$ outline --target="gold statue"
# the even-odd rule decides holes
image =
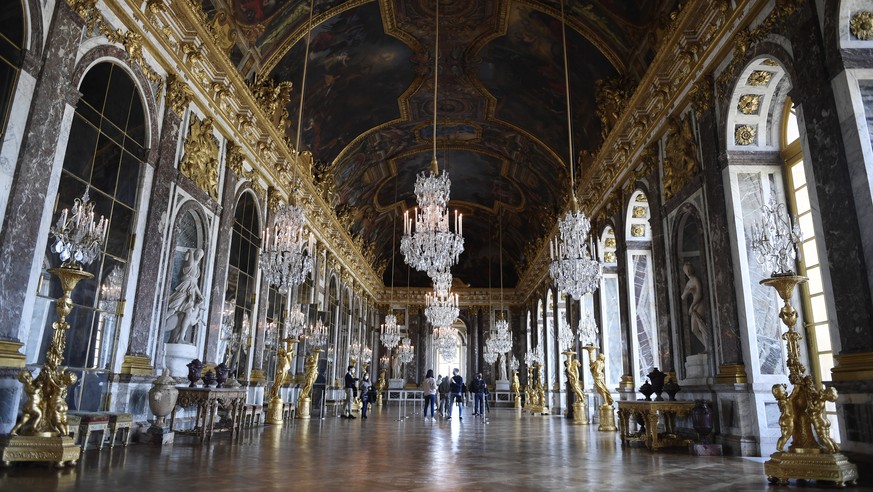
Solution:
[[[576,359],[572,358],[572,355],[568,355],[568,359],[564,361],[564,364],[566,369],[568,381],[575,395],[575,402],[584,402],[583,397],[584,398],[582,385],[579,378],[579,368],[582,364]],[[570,352],[565,352],[565,354],[573,354]]]
[[[777,402],[780,413],[780,417],[778,421],[781,431],[781,436],[777,442],[777,451],[784,451],[784,447],[793,433],[794,429],[794,414],[787,390],[786,384],[774,384],[772,388],[772,392]]]
[[[304,384],[300,392],[299,400],[310,398],[312,390],[317,379],[318,375],[318,351],[312,351],[307,357],[305,363],[305,375]]]
[[[49,415],[53,426],[57,429],[61,436],[65,436],[70,434],[67,419],[68,405],[66,401],[68,387],[76,383],[77,379],[76,374],[69,372],[63,372],[60,377],[61,381],[58,390],[53,396],[51,405],[49,408]]]
[[[292,351],[280,346],[277,353],[276,371],[274,377],[274,381],[269,394],[271,400],[280,398],[280,389],[284,383],[292,363]]]
[[[840,452],[841,448],[830,435],[830,422],[825,413],[825,402],[829,401],[835,403],[837,399],[837,389],[830,387],[821,392],[820,397],[810,402],[810,410],[813,416],[813,425],[821,443],[827,452],[832,453]]]
[[[31,373],[26,370],[21,370],[18,375],[18,380],[23,384],[25,394],[29,397],[23,409],[23,414],[18,424],[11,430],[10,434],[14,435],[18,435],[20,430],[25,429],[31,429],[38,431],[42,422],[43,416],[43,410],[42,389],[39,381],[34,381]]]
[[[521,387],[518,375],[518,371],[513,371],[512,381],[510,389],[515,395],[515,400],[519,402],[521,397],[520,392]]]
[[[591,360],[589,366],[594,382],[594,387],[602,399],[604,405],[611,406],[613,405],[613,399],[605,381],[605,355],[601,352],[595,359]]]

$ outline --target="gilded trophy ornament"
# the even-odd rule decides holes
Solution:
[[[691,125],[690,116],[686,116],[682,121],[677,118],[670,118],[670,126],[671,132],[668,138],[665,152],[663,184],[665,199],[670,199],[687,185],[693,176],[697,174],[699,169],[698,158],[698,146]]]
[[[205,191],[213,198],[218,198],[218,145],[213,133],[213,124],[211,118],[207,118],[202,121],[193,116],[189,129],[189,134],[184,146],[184,154],[179,163],[179,170],[200,188]]]
[[[854,14],[850,22],[850,33],[858,39],[866,41],[873,39],[873,12],[867,11],[861,11]]]
[[[256,79],[249,87],[253,96],[262,110],[267,116],[270,122],[281,131],[284,131],[288,125],[288,114],[287,107],[290,101],[293,84],[287,81],[277,83],[274,79],[267,77]]]
[[[751,86],[768,86],[772,78],[773,73],[768,71],[762,70],[757,70],[759,71],[754,71],[748,76],[747,80],[747,84]]]
[[[750,125],[737,125],[735,132],[735,141],[736,145],[745,146],[751,145],[755,142],[756,136],[756,131],[754,127]]]
[[[166,98],[167,106],[176,114],[181,117],[184,113],[191,101],[193,93],[186,83],[173,73],[167,76],[167,87]]]

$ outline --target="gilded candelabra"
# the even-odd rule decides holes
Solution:
[[[566,356],[565,365],[568,383],[574,394],[574,403],[572,404],[573,420],[573,424],[589,424],[589,422],[582,384],[579,377],[579,368],[582,364],[574,358],[576,352],[568,350],[561,353]]]
[[[285,347],[280,342],[277,349],[276,370],[274,375],[273,384],[270,390],[269,397],[268,414],[265,421],[266,424],[279,425],[283,425],[283,418],[284,402],[281,396],[281,389],[288,378],[288,372],[292,365],[294,346],[298,343],[297,339],[292,337],[284,339]]]
[[[376,403],[378,407],[381,407],[383,403],[383,393],[386,387],[386,372],[385,368],[382,368],[376,385],[377,391],[377,398]]]
[[[598,347],[591,345],[582,346],[589,353],[589,368],[593,379],[594,387],[601,399],[601,404],[599,407],[599,413],[600,421],[598,431],[616,432],[614,401],[605,381],[605,368],[606,358],[604,354],[600,353],[595,358],[594,354]]]
[[[826,402],[836,402],[837,394],[834,388],[817,389],[811,376],[805,374],[806,369],[800,361],[799,342],[802,337],[795,329],[798,313],[790,304],[790,299],[796,285],[807,281],[805,277],[790,274],[776,276],[762,280],[760,284],[773,287],[785,303],[778,314],[788,330],[781,336],[787,345],[787,365],[789,369],[789,382],[794,386],[789,392],[786,384],[775,384],[772,389],[780,410],[779,424],[781,431],[781,436],[777,443],[777,450],[765,464],[765,472],[770,482],[786,484],[789,479],[820,480],[831,481],[841,486],[847,483],[856,483],[858,477],[857,468],[840,452],[840,448],[830,435],[830,423],[825,413]],[[791,443],[787,452],[783,449],[790,439]]]
[[[319,348],[314,348],[306,358],[304,368],[305,374],[304,379],[304,383],[298,396],[296,418],[301,419],[309,419],[311,416],[311,397],[312,391],[318,377],[318,362],[319,354],[324,351]]]
[[[521,387],[517,370],[513,370],[512,381],[510,388],[514,396],[514,408],[518,409],[522,409],[521,400]]]
[[[546,398],[545,391],[542,380],[542,364],[538,361],[533,363],[533,368],[534,378],[533,383],[529,382],[529,386],[532,385],[533,400],[529,410],[530,410],[531,414],[537,414],[548,415],[550,412],[546,402]]]

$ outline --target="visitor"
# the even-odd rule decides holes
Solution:
[[[485,384],[482,373],[478,373],[471,384],[471,390],[473,394],[474,402],[474,416],[480,416],[484,415],[485,407],[485,398],[487,390],[486,384]]]
[[[448,411],[447,408],[449,404],[448,402],[450,390],[450,381],[448,376],[444,376],[446,377],[441,377],[440,382],[438,388],[439,397],[439,401],[438,414],[442,417],[448,415]]]
[[[352,413],[352,403],[356,396],[356,390],[357,392],[356,384],[358,380],[355,376],[355,366],[349,365],[344,379],[345,383],[346,400],[343,415],[343,417],[352,419],[356,418]]]
[[[458,404],[458,416],[461,421],[462,419],[462,412],[464,384],[463,377],[459,375],[459,368],[453,368],[453,375],[450,382],[450,391],[447,406],[447,416],[446,418],[450,420],[452,415],[452,407],[456,401]]]
[[[435,401],[437,390],[437,385],[433,375],[433,370],[429,369],[426,374],[423,386],[424,396],[424,410],[423,415],[426,420],[427,418],[428,405],[430,407],[431,419],[434,420]]]
[[[370,385],[368,372],[365,370],[362,375],[360,384],[361,406],[361,419],[367,419],[367,413],[368,407],[371,402],[369,400],[369,396],[371,385]]]

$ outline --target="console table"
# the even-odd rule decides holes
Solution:
[[[246,392],[244,388],[202,388],[178,387],[179,393],[176,405],[172,413],[170,424],[170,430],[178,433],[199,436],[201,441],[211,438],[214,431],[231,431],[232,436],[239,432],[242,419],[243,408],[246,398]],[[194,428],[187,430],[175,430],[176,411],[180,408],[188,408],[196,407],[197,411]],[[220,407],[227,412],[228,424],[218,429],[215,428],[215,417]]]
[[[675,418],[687,416],[695,406],[695,402],[687,401],[617,401],[621,441],[623,445],[633,441],[641,441],[650,449],[656,451],[660,448],[687,444],[687,440],[678,437],[675,433]],[[629,429],[630,425],[630,420],[634,415],[642,418],[645,428],[645,432],[632,434]],[[658,433],[658,423],[663,420],[665,431],[662,435]]]

